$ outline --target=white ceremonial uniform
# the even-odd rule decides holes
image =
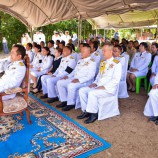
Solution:
[[[148,71],[148,66],[151,60],[151,54],[147,52],[143,52],[141,56],[141,53],[136,53],[133,59],[132,60],[130,67],[130,68],[134,68],[139,70],[136,72],[130,72],[130,71],[129,69],[128,73],[132,73],[133,74],[137,77],[142,76],[146,76],[146,75]]]
[[[122,66],[122,70],[121,81],[124,79],[126,74],[124,73],[128,72],[126,70],[126,62],[124,57],[120,55],[119,57],[115,57],[115,59],[119,60]]]
[[[34,56],[33,60],[31,64],[32,65],[34,70],[37,70],[41,65],[42,64],[38,62],[41,60],[43,60],[43,55],[40,53],[36,53]]]
[[[70,69],[74,69],[76,65],[76,62],[74,58],[70,55],[66,57],[61,58],[61,62],[58,68],[53,75],[56,77],[53,77],[49,75],[45,75],[41,77],[42,85],[43,94],[48,94],[49,99],[50,98],[53,98],[57,96],[56,87],[55,87],[58,80],[64,77],[65,75],[66,77],[69,73],[67,69],[70,68]]]
[[[82,59],[81,58],[81,53],[76,53],[78,52],[73,51],[71,55],[73,58],[74,56],[74,58],[77,64],[78,60]]]
[[[47,73],[52,66],[53,62],[53,57],[49,55],[50,56],[43,56],[42,62],[39,68],[42,68],[40,69],[42,70],[38,71],[34,69],[29,70],[32,72],[30,72],[32,76],[33,75],[35,77],[40,77],[42,75]]]
[[[16,61],[9,64],[7,70],[6,70],[4,75],[0,78],[0,92],[4,92],[7,89],[19,87],[21,84],[25,75],[26,69],[25,64],[24,66],[23,60],[19,60],[21,61]],[[14,98],[16,94],[10,94],[12,95],[7,95],[2,97],[3,100],[5,100],[9,99]]]
[[[129,60],[129,56],[127,52],[124,52],[120,55],[124,57],[127,65],[128,65]],[[128,67],[127,66],[127,68],[128,68]]]
[[[102,51],[102,50],[103,49],[98,47],[97,51],[101,58],[100,60],[103,60],[104,58]]]
[[[84,87],[90,85],[93,81],[94,77],[96,73],[96,64],[93,59],[90,58],[92,57],[87,57],[87,58],[79,60],[76,67],[75,68],[73,72],[68,75],[69,78],[65,80],[59,80],[57,83],[57,87],[59,94],[59,95],[61,102],[67,101],[67,105],[74,105],[76,101],[77,97],[78,91],[81,87]],[[70,82],[74,79],[78,79],[80,81],[77,83],[72,83]]]
[[[158,55],[156,55],[153,62],[151,69],[152,73],[154,73],[156,75],[158,72]],[[154,84],[155,76],[153,76],[150,80],[151,85],[153,86]]]
[[[34,56],[34,54],[32,50],[28,50],[27,52],[26,50],[26,54],[28,54],[30,61],[30,63],[32,63]]]
[[[158,116],[158,89],[151,89],[150,93],[149,94],[148,93],[149,97],[145,106],[144,113],[145,116]],[[158,84],[158,73],[157,72],[155,79],[155,81],[154,85],[157,84]]]
[[[9,57],[2,59],[0,59],[0,73],[4,71],[8,68],[8,66],[11,62],[10,55]]]
[[[53,47],[52,47],[48,49],[50,50],[50,53],[52,55],[54,55],[55,52]]]
[[[94,59],[95,63],[96,61],[97,66],[96,75],[98,73],[100,64],[101,57],[98,52],[95,52],[91,53],[91,58]]]
[[[129,56],[126,52],[121,54],[122,58],[123,58],[126,59],[125,60],[125,64],[123,60],[123,59],[122,60],[122,61],[118,59],[121,63],[122,65],[122,73],[121,80],[119,85],[118,98],[128,98],[129,96],[127,90],[127,84],[126,80],[127,76],[128,63],[129,59]]]
[[[117,60],[112,57],[112,58],[109,59],[101,62],[100,67],[100,69],[95,81],[93,82],[98,85],[96,87],[103,86],[105,87],[105,90],[98,90],[95,88],[84,87],[79,90],[79,95],[81,104],[81,108],[83,112],[98,113],[99,108],[98,99],[103,98],[107,99],[108,101],[108,97],[115,95],[116,91],[120,81],[122,72],[122,68],[121,65],[118,60]],[[111,107],[112,106],[109,106],[109,110]]]

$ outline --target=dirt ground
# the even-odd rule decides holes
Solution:
[[[120,116],[119,116],[104,120],[95,122],[87,125],[83,123],[83,120],[78,120],[77,121],[76,116],[80,114],[81,110],[73,110],[64,113],[66,114],[73,119],[78,122],[83,126],[84,126],[112,144],[112,147],[106,150],[92,156],[89,158],[158,158],[158,126],[156,126],[153,122],[149,122],[148,120],[143,114],[144,107],[148,97],[143,87],[142,86],[140,94],[130,93],[129,94],[130,97],[127,99],[121,99],[119,100],[120,112]],[[59,104],[59,102],[55,102],[54,104],[51,104],[54,108],[56,104]],[[41,94],[38,94],[37,97],[40,97]],[[0,55],[1,59],[2,55]]]

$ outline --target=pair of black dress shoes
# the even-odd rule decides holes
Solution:
[[[53,97],[55,98],[49,98],[47,101],[47,103],[53,103],[60,100],[59,99],[58,97]],[[39,98],[44,99],[48,98],[48,94],[45,94]]]
[[[96,113],[91,113],[83,112],[81,115],[77,116],[77,119],[83,119],[87,117],[89,118],[85,120],[85,121],[83,122],[87,124],[92,123],[98,119],[98,114]]]
[[[60,103],[62,104],[56,105],[57,108],[62,108],[63,111],[68,111],[76,107],[74,106],[76,105],[67,105],[67,104],[66,100],[65,102]]]

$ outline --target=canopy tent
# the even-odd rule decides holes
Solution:
[[[133,28],[144,27],[151,26],[155,25],[156,27],[158,20],[158,10],[141,11],[135,10],[136,11],[131,11],[123,14],[111,15],[113,14],[105,15],[104,15],[91,19],[88,20],[91,25],[92,25],[93,29],[102,29],[119,28]]]
[[[156,0],[102,0],[1,0],[0,3],[0,10],[1,10],[10,14],[15,17],[21,21],[26,25],[29,27],[38,27],[46,25],[51,23],[55,23],[64,20],[66,20],[74,18],[81,19],[88,19],[100,16],[106,14],[106,16],[113,14],[121,14],[131,11],[133,11],[137,10],[142,11],[154,9],[158,8],[158,1]],[[95,21],[95,26],[103,27],[103,25],[103,24],[96,24],[96,22],[94,18],[93,21]],[[103,23],[105,27],[107,24],[105,25],[106,22]],[[99,17],[104,19],[104,15],[103,17]],[[152,23],[152,20],[148,22]],[[115,20],[115,15],[114,16],[113,20],[114,18]],[[100,22],[102,21],[101,19]]]

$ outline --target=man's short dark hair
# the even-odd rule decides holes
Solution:
[[[85,43],[83,43],[83,47],[91,48],[89,44]]]
[[[147,51],[148,47],[148,44],[145,42],[141,42],[140,45],[144,46],[144,47]]]
[[[62,40],[60,43],[64,45],[62,46],[65,46],[65,41]]]
[[[119,49],[121,53],[122,51],[122,47],[119,45],[115,45],[114,48],[118,48],[118,51]]]
[[[65,46],[63,47],[69,49],[72,54],[72,47],[68,46]]]
[[[98,43],[96,42],[92,42],[93,46],[94,49],[95,47],[95,52],[98,48]]]
[[[154,43],[151,44],[156,47],[158,50],[158,44],[154,42]]]
[[[30,46],[28,47],[32,49],[33,45],[31,43],[27,43],[27,45]]]
[[[48,43],[52,43],[50,44],[54,45],[54,41],[53,40],[49,40]]]
[[[35,47],[38,49],[40,50],[37,52],[41,52],[41,47],[38,43]]]
[[[42,43],[45,44],[45,42],[43,41],[41,41],[40,44]]]
[[[19,44],[14,44],[16,45],[12,46],[17,48],[17,51],[16,51],[18,55],[19,55],[23,56],[20,58],[23,59],[24,58],[26,54],[26,50],[25,47]]]

